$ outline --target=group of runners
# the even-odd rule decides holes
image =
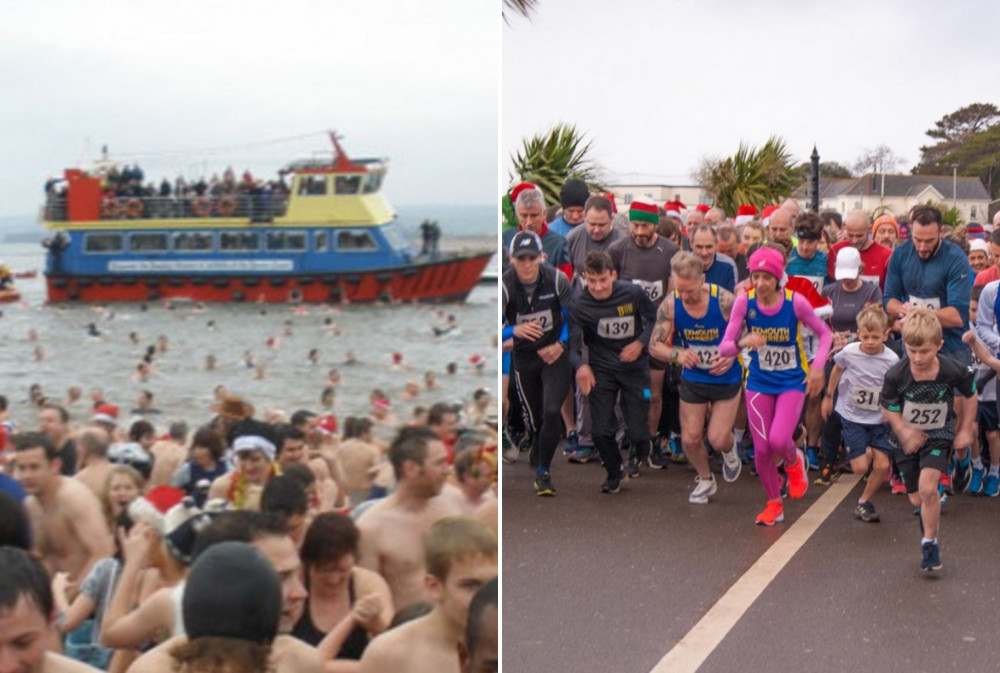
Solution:
[[[872,498],[888,480],[894,493],[906,493],[919,514],[922,569],[941,569],[938,535],[941,502],[958,491],[995,497],[1000,489],[1000,436],[997,425],[995,372],[1000,344],[996,321],[1000,262],[1000,231],[987,230],[974,238],[945,226],[939,209],[919,205],[898,220],[886,212],[874,220],[863,210],[846,214],[801,212],[794,199],[763,210],[743,205],[733,221],[719,208],[686,209],[678,201],[660,205],[641,197],[620,214],[608,198],[590,195],[581,181],[569,180],[561,191],[562,214],[549,225],[542,191],[525,182],[511,192],[520,226],[503,232],[507,263],[502,280],[505,463],[516,463],[526,451],[538,496],[555,496],[553,461],[560,441],[571,464],[600,460],[606,472],[600,491],[618,493],[626,479],[638,477],[642,468],[663,469],[669,461],[689,463],[698,475],[688,502],[706,505],[718,489],[712,461],[726,482],[736,481],[746,464],[760,480],[767,501],[754,522],[768,527],[784,520],[783,498],[802,498],[815,470],[815,484],[829,485],[844,471],[868,476],[854,511],[863,522],[880,521]]]
[[[406,424],[390,417],[384,397],[372,400],[371,414],[346,417],[339,428],[315,412],[267,413],[259,420],[250,401],[224,392],[196,432],[175,421],[163,435],[145,417],[122,427],[115,406],[101,400],[84,413],[47,402],[39,409],[37,425],[0,437],[0,649],[0,670],[45,673],[96,671],[257,673],[264,672],[496,671],[498,663],[498,567],[495,420],[473,413],[490,393],[478,390],[468,416],[445,403],[431,405],[425,419]]]

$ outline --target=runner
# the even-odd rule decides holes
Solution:
[[[938,491],[938,481],[949,466],[951,450],[971,445],[971,428],[976,416],[975,383],[972,370],[939,353],[944,343],[941,324],[933,310],[923,305],[909,309],[901,331],[907,355],[887,373],[883,387],[881,403],[887,420],[893,431],[894,457],[902,475],[910,501],[919,510],[921,526],[922,570],[931,571],[941,569],[938,539],[941,500]],[[965,399],[961,416],[957,416],[954,401],[956,388]]]
[[[532,232],[519,232],[511,241],[510,268],[503,275],[502,312],[506,326],[502,333],[502,340],[514,339],[511,365],[524,412],[526,428],[533,434],[529,461],[536,471],[535,489],[539,496],[554,496],[556,492],[550,473],[550,467],[561,432],[561,410],[571,382],[570,362],[566,356],[568,335],[565,319],[566,310],[570,302],[570,285],[566,277],[541,263],[542,245],[540,239]]]
[[[732,431],[739,403],[742,379],[742,366],[734,366],[736,357],[722,357],[718,351],[725,325],[729,320],[734,296],[723,288],[705,282],[703,261],[693,253],[679,252],[672,260],[673,297],[661,303],[650,347],[651,353],[678,363],[683,367],[680,395],[680,417],[684,452],[698,473],[698,482],[688,501],[695,504],[705,504],[718,488],[709,467],[708,456],[702,441],[706,418],[711,411],[707,434],[708,443],[723,456],[723,476],[727,482],[735,481],[742,469]],[[675,332],[680,348],[670,347]]]
[[[822,365],[826,360],[831,341],[829,328],[815,314],[806,298],[778,285],[784,274],[784,259],[778,250],[766,247],[753,252],[749,263],[753,287],[748,293],[738,295],[731,310],[730,321],[719,350],[722,357],[735,357],[744,346],[751,350],[746,395],[747,414],[755,448],[755,465],[768,499],[766,507],[756,518],[755,523],[770,526],[784,520],[777,461],[784,460],[788,476],[789,496],[794,499],[804,496],[808,486],[804,453],[796,450],[793,436],[798,424],[806,394],[820,394],[824,382]],[[800,329],[806,325],[819,336],[819,344],[812,368],[805,360]],[[745,320],[750,333],[737,340]]]
[[[853,472],[860,476],[868,474],[866,485],[855,510],[855,516],[866,522],[876,522],[880,519],[870,499],[883,483],[889,469],[892,449],[879,403],[879,393],[887,372],[899,361],[898,356],[883,345],[889,335],[888,318],[879,304],[864,307],[857,316],[857,339],[833,356],[834,366],[824,395],[822,415],[825,422],[834,408],[834,393],[839,393],[836,403],[836,409],[842,421],[843,439]]]
[[[648,425],[649,375],[649,358],[646,351],[655,323],[655,309],[644,291],[637,285],[616,280],[616,273],[610,255],[602,252],[590,252],[585,261],[586,289],[576,295],[570,308],[571,334],[570,357],[576,370],[576,380],[583,393],[591,396],[592,434],[608,475],[601,492],[618,493],[623,475],[633,478],[639,477],[639,462],[649,458],[650,436]],[[615,440],[614,406],[619,394],[631,446],[626,470]]]

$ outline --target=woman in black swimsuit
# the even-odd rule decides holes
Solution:
[[[378,573],[355,566],[360,531],[349,517],[330,512],[316,516],[302,543],[301,554],[309,594],[302,616],[291,634],[319,649],[328,659],[359,660],[370,639],[386,628],[394,612],[388,585]]]

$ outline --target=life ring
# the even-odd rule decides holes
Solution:
[[[136,218],[141,217],[144,211],[144,204],[139,198],[131,198],[126,202],[124,210],[125,214],[130,218]]]
[[[222,197],[218,202],[217,209],[221,217],[230,217],[235,213],[237,206],[236,198],[227,195]]]
[[[197,197],[192,204],[192,210],[197,217],[208,217],[211,212],[211,203],[209,199],[205,197]]]
[[[107,197],[101,201],[100,214],[102,219],[114,219],[119,217],[122,211],[122,207],[117,198],[111,197]]]

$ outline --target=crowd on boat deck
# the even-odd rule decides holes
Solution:
[[[489,388],[478,387],[463,404],[442,402],[434,371],[397,389],[373,389],[367,400],[348,400],[349,417],[335,415],[336,391],[350,373],[331,368],[316,409],[256,409],[250,400],[217,387],[212,408],[182,419],[144,388],[132,405],[74,385],[63,400],[48,398],[39,386],[31,386],[30,399],[12,404],[0,397],[0,649],[12,639],[29,643],[18,662],[47,672],[204,670],[300,672],[307,671],[415,672],[470,671],[497,661],[497,410]],[[136,376],[148,375],[171,349],[165,335],[148,348]],[[388,369],[394,379],[412,370],[396,352]],[[400,418],[396,407],[412,408],[412,417]],[[221,660],[236,667],[203,668]]]
[[[722,489],[714,474],[734,482],[744,465],[759,478],[768,502],[753,522],[768,527],[784,520],[783,500],[801,498],[811,482],[824,487],[852,471],[866,480],[852,514],[865,523],[881,520],[875,506],[880,488],[908,496],[921,522],[921,569],[933,572],[941,567],[938,531],[941,504],[957,494],[1000,496],[1000,431],[995,380],[999,368],[1000,213],[989,223],[947,226],[939,208],[917,205],[908,212],[804,212],[793,198],[762,209],[743,204],[735,214],[710,206],[636,199],[621,213],[606,195],[593,195],[584,182],[572,178],[561,187],[559,208],[548,208],[543,192],[529,182],[516,186],[509,195],[517,221],[503,231],[504,462],[528,462],[525,479],[539,496],[555,496],[559,469],[553,459],[560,444],[568,463],[603,463],[602,493],[613,495],[645,469],[662,470],[671,462],[689,464],[698,475],[687,501],[704,506]]]

